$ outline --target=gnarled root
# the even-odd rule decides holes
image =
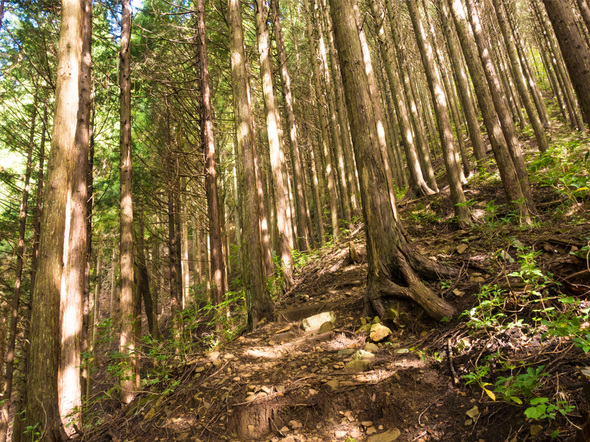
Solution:
[[[410,299],[420,305],[431,318],[438,320],[451,316],[456,313],[454,307],[444,300],[435,295],[419,278],[417,273],[407,260],[404,254],[399,253],[397,258],[398,270],[406,286],[400,285],[393,281],[389,273],[382,270],[375,275],[370,273],[368,277],[366,299],[380,317],[384,317],[386,313],[382,301],[382,296],[391,296]],[[421,260],[415,258],[419,273],[442,275],[456,275],[457,271],[447,266],[439,267],[436,262],[434,266],[428,266]]]

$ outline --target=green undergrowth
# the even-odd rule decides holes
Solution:
[[[590,334],[586,329],[589,320],[590,304],[562,292],[558,281],[549,273],[544,273],[537,265],[537,252],[523,246],[519,249],[518,260],[519,268],[507,276],[520,283],[518,291],[495,284],[482,285],[477,295],[477,304],[460,315],[466,322],[469,337],[459,340],[455,346],[456,354],[472,354],[476,348],[480,349],[479,356],[470,360],[471,370],[462,376],[466,384],[476,386],[493,401],[501,401],[521,408],[527,419],[549,422],[550,426],[560,418],[566,419],[575,409],[575,405],[566,391],[562,391],[554,373],[549,371],[546,365],[538,362],[544,352],[556,351],[559,342],[571,343],[585,353],[590,352]],[[530,357],[531,353],[537,353],[537,357]],[[557,429],[552,436],[559,435]],[[480,348],[483,341],[484,349]]]

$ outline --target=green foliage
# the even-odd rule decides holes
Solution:
[[[590,194],[589,152],[587,144],[582,144],[580,139],[572,137],[555,144],[545,153],[536,157],[531,163],[532,179],[542,186],[553,187],[566,201],[565,206],[572,204],[579,198],[587,198]]]
[[[36,423],[35,425],[30,425],[25,428],[25,434],[28,438],[30,437],[31,442],[34,442],[40,440],[41,435],[40,428],[40,423]]]
[[[479,301],[478,305],[462,313],[459,317],[468,317],[468,325],[476,330],[482,328],[492,327],[497,327],[501,326],[506,315],[503,311],[503,308],[507,292],[495,284],[493,285],[486,285],[482,286],[481,291],[476,295]]]
[[[550,403],[548,397],[539,397],[530,400],[530,406],[526,409],[524,413],[527,418],[538,420],[546,419],[553,420],[555,419],[558,413],[564,416],[574,411],[575,407],[565,401],[557,401],[554,403]]]

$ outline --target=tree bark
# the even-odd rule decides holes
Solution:
[[[529,216],[529,210],[524,200],[524,196],[506,140],[499,123],[499,119],[495,109],[491,94],[480,59],[469,37],[466,16],[460,1],[453,0],[451,9],[458,36],[473,83],[479,106],[482,112],[484,122],[501,177],[504,189],[509,201],[516,206],[523,216]]]
[[[469,132],[474,154],[478,163],[482,163],[485,159],[485,144],[480,129],[476,111],[469,96],[469,87],[467,75],[461,62],[461,57],[457,45],[457,41],[453,32],[452,23],[449,13],[449,8],[447,3],[442,0],[437,0],[438,11],[441,16],[441,21],[449,55],[458,91]]]
[[[133,228],[132,156],[131,147],[131,91],[130,48],[131,26],[131,0],[122,0],[122,20],[120,62],[121,69],[120,74],[121,101],[120,116],[120,180],[121,196],[120,219],[120,245],[121,291],[120,299],[121,315],[121,327],[119,351],[126,356],[126,363],[120,384],[121,390],[121,399],[124,404],[131,402],[139,385],[137,381],[139,372],[139,354],[136,350],[137,344],[132,323],[135,321],[135,304],[133,287],[134,275]]]
[[[429,87],[434,104],[440,137],[443,147],[443,155],[451,192],[451,196],[454,206],[455,214],[461,223],[471,224],[471,217],[461,183],[459,165],[457,164],[451,126],[448,111],[448,102],[442,84],[439,70],[435,63],[432,44],[429,40],[424,28],[422,14],[416,0],[406,0],[410,14],[416,38],[428,80]]]
[[[405,152],[407,165],[409,173],[409,181],[410,187],[408,191],[408,196],[413,195],[431,195],[436,192],[426,183],[422,167],[419,160],[415,140],[414,131],[411,124],[406,99],[400,77],[400,71],[397,66],[393,52],[392,54],[394,44],[399,55],[400,48],[399,43],[396,39],[395,23],[391,19],[395,17],[391,6],[387,1],[386,3],[390,13],[391,29],[387,26],[382,14],[377,7],[376,0],[371,1],[375,17],[381,24],[377,29],[378,40],[380,51],[384,60],[385,68],[390,87],[393,91],[395,108],[399,123]]]
[[[496,69],[491,59],[490,51],[485,38],[481,24],[479,12],[473,0],[467,0],[467,7],[472,28],[480,58],[483,66],[483,70],[491,93],[491,98],[500,121],[502,131],[508,147],[508,151],[512,160],[522,194],[525,199],[524,203],[517,203],[521,212],[521,216],[523,223],[531,224],[530,214],[535,211],[534,205],[521,146],[516,134],[516,130],[512,119],[505,105],[505,101],[501,89]]]
[[[545,152],[548,148],[548,144],[544,128],[534,106],[533,101],[530,96],[525,82],[523,71],[521,67],[515,43],[507,22],[506,13],[502,0],[494,0],[493,2],[501,32],[503,36],[505,44],[512,67],[514,71],[514,78],[516,85],[529,119],[533,128],[540,152]]]
[[[302,162],[293,103],[293,97],[291,89],[291,78],[287,66],[287,60],[282,29],[279,4],[279,0],[271,0],[271,4],[277,49],[280,66],[281,82],[284,97],[290,146],[291,167],[293,171],[294,199],[298,233],[298,239],[297,243],[300,251],[308,251],[311,239],[306,210],[307,204],[307,198],[304,175],[302,168]]]
[[[60,419],[58,401],[58,382],[60,335],[60,293],[64,262],[64,238],[71,185],[72,162],[75,157],[75,142],[79,96],[79,82],[82,47],[83,13],[80,0],[62,0],[60,38],[55,112],[51,151],[48,163],[47,187],[45,192],[41,224],[42,228],[39,246],[39,267],[37,271],[31,320],[30,366],[28,372],[27,425],[38,429],[44,441],[55,441],[65,439],[65,435]]]
[[[294,283],[294,270],[290,245],[292,241],[292,233],[288,214],[289,210],[289,205],[287,181],[283,171],[284,158],[282,140],[279,133],[279,121],[278,109],[273,84],[273,72],[270,57],[270,47],[267,21],[268,10],[263,0],[255,0],[256,26],[263,94],[265,102],[267,133],[270,151],[270,156],[276,200],[277,222],[279,237],[279,247],[283,274],[286,287],[290,288]]]
[[[255,138],[253,130],[253,117],[248,85],[249,81],[246,66],[242,20],[239,0],[228,0],[232,78],[236,116],[237,139],[239,154],[238,164],[239,190],[241,194],[241,216],[243,233],[242,238],[243,255],[249,258],[242,261],[248,316],[248,327],[251,331],[256,328],[259,322],[263,319],[272,317],[274,308],[264,280],[262,254],[259,221],[259,208],[255,174],[255,163],[254,148]]]
[[[203,0],[198,0],[197,4],[198,24],[198,51],[200,71],[200,81],[201,93],[200,97],[201,115],[201,140],[204,146],[205,154],[205,183],[209,220],[209,232],[211,244],[211,258],[213,274],[214,291],[212,297],[215,304],[221,303],[226,290],[225,281],[225,275],[226,271],[224,263],[222,245],[221,222],[219,207],[219,203],[215,151],[215,142],[213,130],[213,124],[211,102],[211,95],[209,83],[209,74],[206,41],[206,31],[204,15],[204,5]]]
[[[357,110],[349,114],[350,123],[360,180],[362,205],[365,219],[367,236],[368,276],[366,300],[382,318],[386,313],[381,300],[381,295],[394,295],[407,297],[418,303],[433,317],[437,319],[450,316],[454,313],[454,308],[443,300],[435,296],[419,279],[414,269],[419,269],[421,273],[436,277],[433,272],[436,266],[445,274],[454,272],[422,257],[413,250],[400,230],[400,224],[395,218],[395,210],[391,205],[378,144],[377,129],[368,82],[364,68],[363,58],[354,11],[356,0],[330,0],[336,40],[348,108]]]
[[[571,80],[575,89],[586,124],[590,124],[590,50],[583,36],[576,25],[574,13],[569,2],[560,2],[543,0],[547,12],[558,41]]]
[[[319,64],[317,60],[317,43],[313,32],[312,17],[309,5],[309,0],[304,0],[304,6],[306,18],[306,26],[310,49],[310,55],[313,71],[313,75],[315,94],[315,101],[318,108],[319,119],[319,123],[321,127],[321,142],[323,159],[325,166],[323,170],[326,175],[330,212],[330,218],[333,237],[336,241],[339,235],[337,205],[336,181],[330,153],[330,137],[328,131],[329,122],[326,114],[324,102],[324,94],[320,79],[321,78]]]

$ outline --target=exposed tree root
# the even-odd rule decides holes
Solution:
[[[392,296],[410,299],[420,305],[431,318],[438,320],[451,316],[456,313],[454,307],[444,300],[435,295],[421,280],[419,276],[432,280],[438,279],[442,277],[450,277],[458,275],[457,269],[434,262],[423,257],[417,253],[405,253],[399,246],[391,264],[386,266],[382,263],[381,268],[375,272],[369,271],[367,285],[367,289],[365,301],[367,307],[372,307],[381,318],[387,315],[382,300],[382,296]]]

